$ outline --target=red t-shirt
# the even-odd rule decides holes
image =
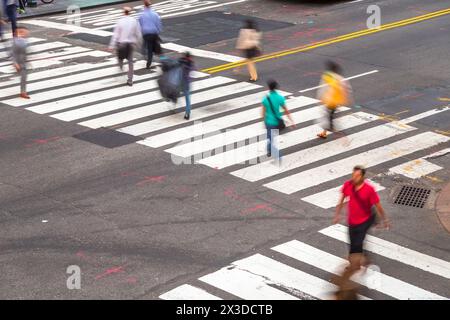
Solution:
[[[373,186],[365,182],[363,184],[361,188],[357,191],[354,188],[353,184],[351,180],[345,182],[341,190],[341,191],[345,197],[349,197],[348,208],[348,221],[349,225],[358,225],[365,222],[370,218],[371,214],[371,210],[372,206],[378,203],[380,199]]]

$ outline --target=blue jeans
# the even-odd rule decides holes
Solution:
[[[182,86],[183,93],[185,97],[186,105],[185,109],[185,113],[189,115],[191,111],[190,93],[190,83],[186,81],[183,81],[183,88]]]
[[[14,3],[14,5],[10,5],[6,6],[6,14],[11,23],[11,26],[13,35],[14,37],[16,32],[17,26],[17,7]]]
[[[267,134],[267,154],[274,155],[274,157],[280,159],[281,157],[281,153],[277,145],[278,144],[273,142],[279,134],[279,130],[278,130],[277,126],[273,126],[269,125],[266,124]]]

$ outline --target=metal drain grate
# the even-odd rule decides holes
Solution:
[[[403,186],[394,202],[396,204],[414,207],[419,208],[423,208],[432,190],[422,188],[407,186]]]

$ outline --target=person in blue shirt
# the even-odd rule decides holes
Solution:
[[[3,0],[2,6],[3,5],[4,7],[6,16],[7,16],[11,24],[12,32],[14,37],[16,36],[17,24],[17,12],[18,4],[17,0]]]
[[[143,36],[144,44],[144,49],[147,54],[147,61],[146,68],[150,70],[152,62],[154,53],[161,54],[160,40],[159,36],[162,30],[162,24],[160,16],[151,8],[151,0],[144,0],[144,10],[140,16],[139,21],[141,28],[141,32]]]

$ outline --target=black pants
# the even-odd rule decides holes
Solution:
[[[350,248],[350,254],[357,253],[363,253],[363,244],[367,233],[372,225],[374,224],[375,220],[375,214],[372,214],[370,218],[364,222],[358,225],[350,226],[349,226]]]
[[[334,122],[335,111],[336,111],[335,109],[327,108],[328,114],[328,121],[329,121],[328,125],[328,129],[331,133],[332,132],[334,131],[333,121]]]
[[[159,43],[158,42],[159,39],[157,34],[147,34],[143,36],[144,41],[144,45],[147,52],[147,68],[151,67],[152,62],[153,58],[153,54],[156,52],[157,54],[159,50],[158,47]]]

